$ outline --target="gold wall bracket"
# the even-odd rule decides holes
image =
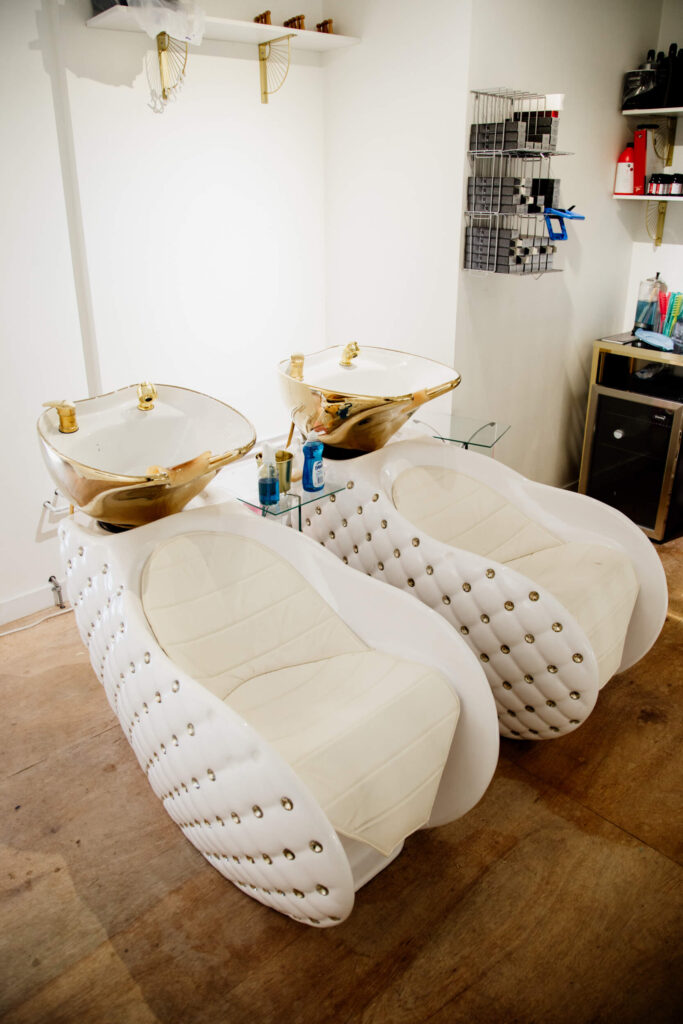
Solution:
[[[657,147],[663,143],[666,148],[666,153],[664,157],[666,167],[672,166],[676,131],[676,117],[668,117],[658,130],[655,136],[655,151],[658,152]],[[667,211],[667,203],[663,201],[657,201],[656,225],[654,231],[654,237],[650,231],[655,247],[661,247]],[[646,209],[646,223],[649,229],[650,219],[647,212],[652,209],[648,203]],[[661,159],[662,154],[658,153]]]
[[[268,97],[279,90],[282,86],[287,76],[290,64],[291,49],[290,42],[294,35],[293,33],[258,44],[261,96],[261,103],[268,104]]]

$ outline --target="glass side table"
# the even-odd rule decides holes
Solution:
[[[258,479],[252,470],[249,475],[243,474],[238,478],[237,473],[230,483],[230,488],[237,499],[264,518],[271,517],[287,525],[296,527],[301,533],[302,527],[302,507],[325,499],[346,489],[346,483],[334,478],[331,474],[327,474],[323,489],[315,492],[308,492],[301,489],[292,489],[281,495],[279,502],[274,505],[261,505],[258,496]],[[298,480],[293,486],[300,488],[301,484]]]
[[[491,450],[510,428],[510,424],[462,416],[437,413],[430,417],[430,421],[422,420],[413,421],[427,428],[436,439],[460,444],[465,450],[471,447]]]

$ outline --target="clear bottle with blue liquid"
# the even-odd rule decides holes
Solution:
[[[279,479],[274,452],[269,445],[263,444],[262,460],[258,478],[258,485],[259,501],[262,506],[271,506],[279,503]]]
[[[322,490],[324,486],[323,444],[315,433],[311,432],[308,436],[306,442],[303,446],[303,454],[304,458],[302,484],[304,491],[313,492]]]

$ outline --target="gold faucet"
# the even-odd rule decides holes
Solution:
[[[138,408],[144,411],[148,411],[154,409],[154,404],[157,399],[157,392],[155,386],[147,380],[138,385],[137,391],[138,397]]]
[[[75,404],[69,401],[64,400],[60,401],[51,401],[42,403],[44,407],[56,409],[59,417],[59,431],[63,433],[70,433],[75,432],[79,429],[76,417]]]
[[[345,367],[351,366],[351,361],[359,355],[359,345],[355,342],[350,342],[344,347],[339,365]]]
[[[288,369],[288,373],[291,378],[295,380],[303,380],[304,355],[299,353],[291,355]]]

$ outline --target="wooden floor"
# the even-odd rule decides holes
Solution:
[[[0,957],[0,1020],[5,1024],[148,1024],[320,1024],[391,1024],[639,1022],[683,1020],[681,993],[681,659],[683,644],[683,539],[660,547],[670,584],[670,614],[660,640],[642,662],[607,685],[591,718],[573,735],[543,744],[503,742],[498,773],[481,803],[460,822],[411,837],[398,860],[360,892],[350,920],[325,932],[307,928],[262,907],[231,886],[187,843],[151,792],[90,668],[70,613],[0,640],[2,721]]]

